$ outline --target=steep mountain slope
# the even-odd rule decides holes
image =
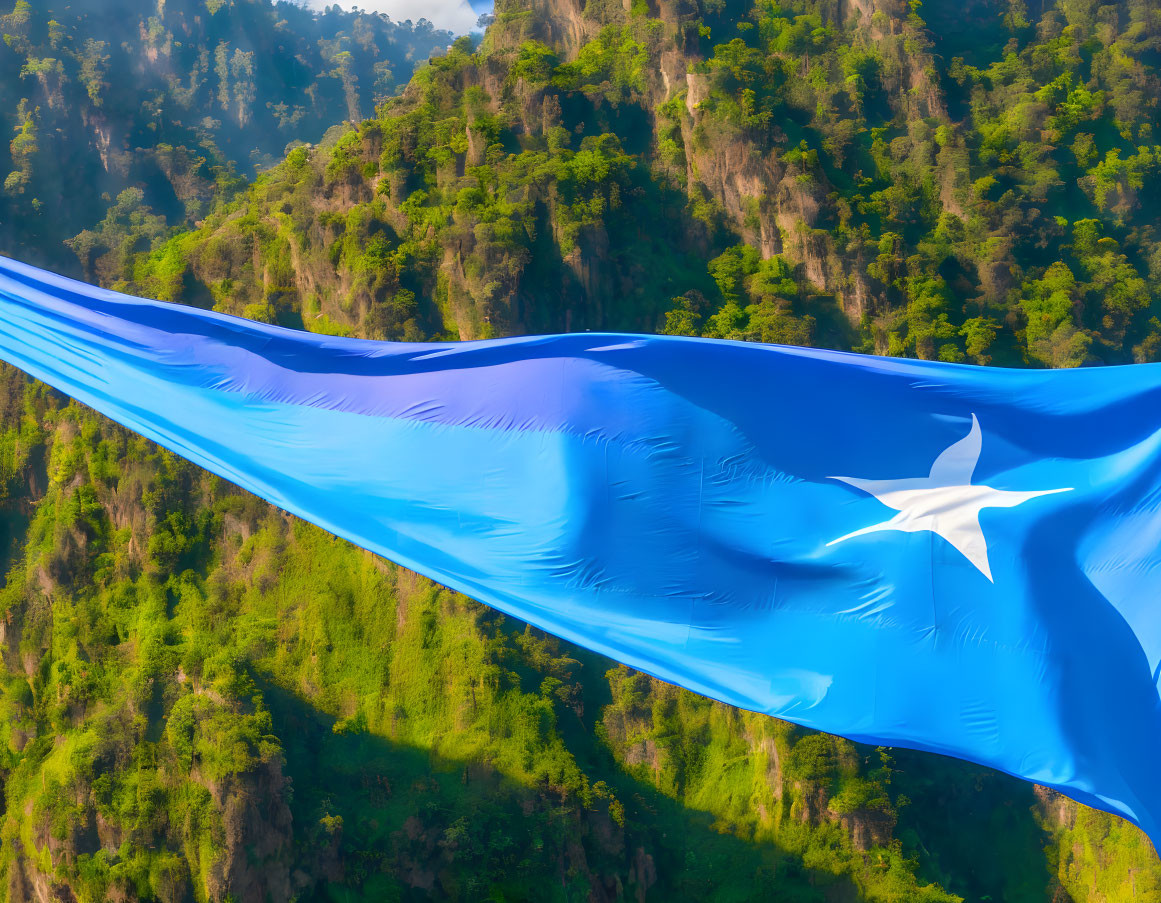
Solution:
[[[301,524],[6,370],[0,420],[1,519],[11,570],[0,604],[5,801],[1,848],[8,899],[466,899],[1161,900],[1161,866],[1145,838],[1122,822],[962,762],[858,746],[706,701],[542,636]],[[367,121],[295,150],[244,194],[150,252],[132,250],[149,225],[124,218],[125,254],[91,258],[104,280],[146,294],[320,331],[389,338],[474,337],[543,330],[636,329],[815,344],[950,360],[1053,366],[1152,359],[1158,352],[1155,111],[1161,11],[1156,3],[827,0],[760,2],[504,2],[478,51],[463,40],[416,72],[406,91]]]
[[[1156,151],[1149,143],[1157,108],[1158,11],[1153,4],[1047,6],[1038,22],[995,2],[962,3],[960,25],[997,42],[994,59],[941,58],[960,36],[938,41],[917,12],[895,3],[677,4],[573,4],[556,0],[546,8],[501,4],[479,54],[462,45],[419,72],[401,99],[315,156],[299,151],[239,208],[213,218],[134,278],[155,295],[216,302],[231,310],[268,303],[356,328],[374,310],[372,333],[397,336],[408,319],[395,297],[415,298],[417,325],[465,337],[543,329],[659,328],[717,336],[812,342],[929,358],[1049,366],[1153,359],[1160,333],[1150,306],[1159,262],[1153,199]]]
[[[382,16],[342,12],[336,5],[320,17],[289,3],[264,0],[84,0],[18,2],[0,18],[0,121],[8,156],[0,152],[0,251],[76,271],[78,258],[62,243],[106,219],[106,225],[74,242],[74,250],[85,264],[106,250],[124,254],[167,236],[169,226],[190,225],[205,214],[217,197],[234,193],[255,170],[281,159],[289,142],[316,141],[334,123],[371,114],[377,104],[406,82],[415,64],[452,41],[450,33],[433,30],[429,23],[396,25]],[[138,244],[124,248],[125,223],[135,227]]]

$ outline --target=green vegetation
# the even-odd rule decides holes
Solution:
[[[465,39],[418,71],[405,97],[382,105],[377,116],[315,148],[297,150],[246,196],[209,214],[198,231],[120,271],[123,285],[163,297],[264,314],[286,323],[392,338],[440,335],[467,337],[559,329],[628,329],[822,345],[921,358],[1018,366],[1066,366],[1151,360],[1161,347],[1161,323],[1153,309],[1161,252],[1149,214],[1157,151],[1148,142],[1158,101],[1150,51],[1160,25],[1144,7],[1090,17],[1082,3],[1047,10],[1035,30],[996,16],[997,3],[976,1],[964,13],[986,38],[1004,32],[993,58],[953,58],[917,8],[901,18],[857,13],[838,20],[826,2],[712,6],[661,17],[590,8],[574,25],[585,39],[550,46],[537,38],[537,11],[505,7],[478,52]]]
[[[0,159],[0,234],[6,251],[24,259],[103,278],[121,264],[124,252],[150,249],[173,228],[187,228],[245,185],[245,178],[281,159],[288,144],[317,141],[336,122],[365,115],[406,82],[416,62],[448,44],[452,37],[425,22],[396,24],[378,15],[344,12],[337,5],[318,16],[290,3],[265,0],[119,0],[115,9],[97,0],[26,2],[0,4],[0,148],[7,146],[10,160]],[[108,229],[108,218],[124,216],[125,190],[134,192],[136,207],[155,224],[147,229]],[[75,256],[62,243],[74,237]]]
[[[716,704],[576,651],[277,511],[172,455],[9,373],[7,405],[24,419],[5,434],[6,448],[28,440],[42,490],[3,592],[4,674],[0,700],[7,813],[2,835],[10,899],[42,875],[87,900],[273,898],[401,898],[422,890],[441,896],[577,899],[615,893],[736,899],[775,893],[822,903],[830,888],[859,888],[868,901],[958,899],[916,880],[914,863],[891,838],[897,799],[888,755]]]
[[[0,778],[5,784],[0,863],[7,899],[149,900],[588,899],[875,901],[1123,901],[1161,898],[1161,864],[1140,831],[1051,793],[957,761],[854,744],[708,701],[544,636],[289,517],[6,369],[0,382],[0,546],[9,576],[0,597]],[[243,186],[219,158],[182,140],[147,145],[175,173],[199,159],[214,186],[180,233],[142,185],[125,183],[69,246],[106,285],[314,331],[412,341],[560,330],[619,329],[814,345],[980,364],[1054,368],[1161,358],[1161,246],[1155,221],[1161,13],[1152,2],[980,0],[842,4],[828,0],[558,4],[505,0],[481,45],[464,38],[417,69],[403,95],[380,102],[372,119],[334,127]],[[24,3],[3,20],[27,79],[50,85],[64,72],[93,104],[107,96],[112,64],[80,25],[70,39],[84,57],[47,53],[64,28],[45,21],[39,50],[19,43],[35,13]],[[199,33],[182,48],[207,60],[189,109],[222,121],[280,95],[248,77],[264,64]],[[47,133],[33,103],[12,102],[11,197],[29,196]],[[351,43],[323,47],[342,119],[363,115],[364,65]],[[217,0],[197,5],[202,22],[270,7]],[[40,238],[28,224],[1,235],[10,249]],[[322,26],[280,6],[291,34]],[[135,41],[164,42],[165,27],[143,24]],[[283,139],[302,125],[288,106]]]

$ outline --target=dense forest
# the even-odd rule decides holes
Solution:
[[[516,900],[1053,901],[1161,900],[1161,863],[1140,831],[1055,794],[958,761],[856,744],[711,702],[550,638],[284,514],[8,369],[0,371],[0,545],[8,578],[0,595],[0,876],[8,901]],[[543,331],[619,329],[803,344],[986,365],[1061,367],[1161,360],[1158,103],[1161,99],[1161,2],[1141,0],[502,0],[482,42],[462,37],[417,69],[400,95],[349,108],[310,107],[284,131],[272,125],[280,89],[255,78],[248,126],[209,74],[173,123],[193,123],[209,170],[201,199],[174,212],[138,184],[73,236],[70,265],[108,286],[313,331],[388,339],[473,338]],[[287,46],[323,49],[303,83],[337,86],[328,20],[357,35],[362,19],[310,15],[261,2],[188,1],[183,21],[207,23],[224,14],[279,22]],[[16,121],[0,238],[5,254],[32,254],[58,219],[18,213],[38,171],[21,169],[28,131]],[[225,33],[169,27],[172,57],[214,59]],[[23,1],[3,21],[6,47],[26,60],[36,37],[17,32],[33,15]],[[135,129],[154,89],[142,78],[119,88],[143,92],[108,128]],[[49,108],[40,76],[0,82],[25,92],[11,109]],[[135,131],[133,159],[156,161],[160,144]],[[70,46],[84,48],[89,25],[75,24]],[[278,164],[249,172],[298,138]],[[157,0],[157,22],[182,4]],[[84,100],[62,93],[60,117]],[[76,55],[60,71],[85,72]]]
[[[0,157],[0,239],[4,253],[73,272],[81,261],[103,253],[129,254],[201,220],[215,205],[243,189],[256,170],[280,161],[289,145],[316,142],[332,125],[359,120],[406,83],[415,65],[449,44],[453,37],[426,22],[397,24],[380,15],[345,12],[335,5],[319,16],[288,2],[205,0],[22,0],[0,17],[0,127],[10,160]]]

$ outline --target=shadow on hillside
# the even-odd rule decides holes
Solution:
[[[607,802],[598,800],[589,808],[542,785],[526,787],[483,761],[454,761],[356,729],[352,731],[294,695],[269,683],[260,685],[285,752],[285,768],[292,785],[296,868],[316,879],[299,900],[402,899],[734,900],[773,899],[790,903],[854,903],[860,897],[852,881],[806,869],[800,860],[771,845],[755,845],[716,830],[709,815],[689,810],[623,773],[610,759],[603,764],[593,754],[592,736],[580,745],[591,754],[579,762],[593,781],[605,780],[626,809],[623,829],[610,816]]]
[[[26,492],[22,492],[0,504],[0,586],[23,553],[24,544],[36,505],[48,485],[47,457],[44,445],[36,445],[30,451],[24,474]]]
[[[968,901],[1004,901],[1008,903],[1038,903],[1045,900],[1052,880],[1044,850],[1050,839],[1034,818],[1036,802],[1033,785],[996,771],[932,753],[895,749],[891,753],[895,760],[894,787],[912,801],[900,811],[897,833],[907,851],[917,854],[922,879],[937,883]]]
[[[919,861],[919,878],[965,898],[965,903],[1043,903],[1054,881],[1044,852],[1051,839],[1035,818],[1037,801],[1032,784],[994,770],[940,755],[905,749],[890,749],[894,764],[893,790],[910,801],[901,807],[895,835],[903,841],[905,852]],[[606,774],[619,768],[605,747],[585,740],[606,706],[613,702],[605,671],[616,666],[615,661],[564,642],[561,648],[584,665],[580,673],[587,707],[583,721],[562,719],[559,727],[566,742],[585,772]],[[875,747],[856,744],[868,761],[879,758]],[[683,809],[686,817],[696,814]],[[518,621],[512,629],[523,629]]]

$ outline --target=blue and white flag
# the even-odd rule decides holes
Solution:
[[[1161,364],[1060,371],[1012,371],[699,339],[585,334],[443,344],[392,344],[306,334],[201,310],[123,296],[0,259],[0,357],[123,424],[290,512],[524,621],[671,682],[728,703],[869,743],[930,750],[978,762],[1047,786],[1161,833]]]

